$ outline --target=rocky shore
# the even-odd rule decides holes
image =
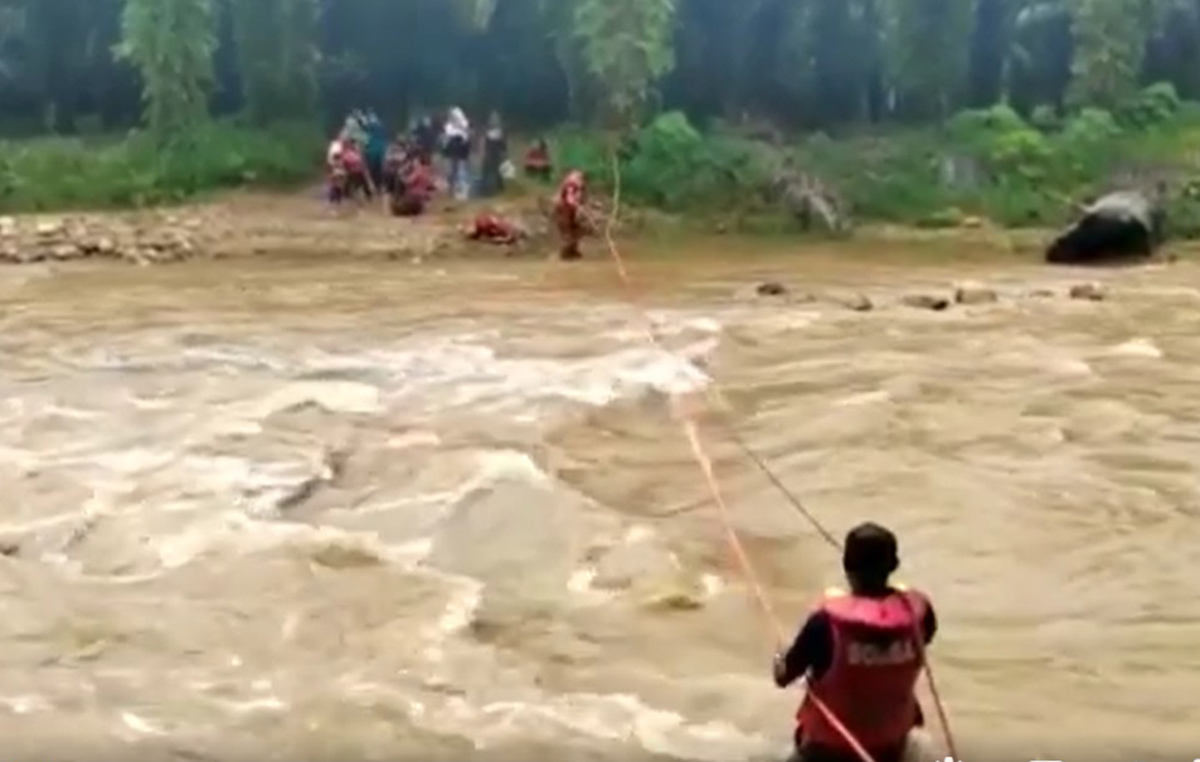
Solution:
[[[120,261],[141,265],[174,263],[196,258],[218,258],[270,254],[296,256],[315,255],[383,257],[392,259],[464,254],[473,250],[496,256],[496,247],[466,243],[461,230],[478,208],[442,209],[418,219],[396,218],[371,205],[339,215],[313,197],[239,194],[210,203],[172,209],[126,212],[0,216],[0,264],[22,264],[93,259]],[[530,244],[534,246],[548,234],[548,224],[538,210],[518,201],[494,205],[494,210],[515,221],[530,234]]]

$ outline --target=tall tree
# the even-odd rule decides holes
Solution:
[[[584,62],[589,73],[604,89],[604,117],[613,126],[627,126],[638,116],[654,94],[654,86],[674,67],[673,32],[676,9],[675,0],[578,0],[573,20],[575,33],[580,41]]]
[[[1074,103],[1112,107],[1136,88],[1145,52],[1147,35],[1153,25],[1156,9],[1152,0],[1072,0],[1072,29],[1075,47],[1071,96]]]
[[[898,113],[910,119],[942,118],[948,115],[961,95],[969,56],[968,41],[973,14],[971,3],[960,0],[887,0],[884,32],[887,42],[889,84],[895,97]]]
[[[160,139],[169,138],[206,119],[208,115],[208,95],[213,79],[213,55],[216,45],[215,20],[212,0],[126,0],[122,20],[122,41],[116,51],[117,56],[132,63],[139,72],[142,82],[145,121],[153,134]]]
[[[316,36],[316,5],[314,0],[231,0],[243,95],[248,114],[256,122],[262,124],[275,119],[295,117],[311,113],[316,104],[316,73],[317,59]]]

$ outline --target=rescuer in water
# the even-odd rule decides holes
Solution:
[[[586,211],[587,193],[585,177],[581,171],[573,170],[566,175],[557,193],[554,210],[556,222],[561,241],[560,258],[568,261],[582,258],[580,244],[584,235],[591,230],[590,219]]]
[[[842,564],[851,591],[828,590],[804,625],[789,650],[775,658],[774,679],[781,689],[807,675],[808,691],[796,714],[795,751],[790,762],[862,762],[862,757],[828,715],[832,715],[877,762],[898,762],[905,758],[911,730],[924,724],[914,690],[924,663],[924,646],[931,642],[937,627],[933,606],[924,594],[888,584],[890,576],[899,566],[897,540],[892,532],[874,523],[864,523],[847,534]]]

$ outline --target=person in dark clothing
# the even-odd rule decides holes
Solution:
[[[504,183],[502,172],[502,166],[507,157],[507,142],[502,126],[500,116],[496,113],[492,113],[489,120],[489,127],[485,135],[480,175],[480,195],[484,197],[494,196],[503,191]]]
[[[412,130],[412,143],[419,161],[426,166],[430,166],[437,149],[440,133],[440,129],[429,115],[425,115],[418,122]]]
[[[371,110],[364,117],[363,126],[366,136],[364,148],[364,157],[372,182],[376,188],[382,188],[384,184],[383,174],[385,157],[389,142],[387,136],[386,130],[380,118]]]
[[[797,714],[794,760],[804,762],[856,762],[860,759],[852,744],[830,719],[830,714],[879,762],[898,762],[903,756],[911,729],[923,725],[923,717],[915,696],[915,685],[924,663],[924,650],[937,632],[937,618],[927,596],[889,584],[889,577],[899,566],[896,537],[887,529],[867,522],[848,533],[842,562],[851,592],[829,591],[803,625],[790,648],[776,657],[773,676],[777,687],[784,688],[802,677],[807,677],[809,690]]]

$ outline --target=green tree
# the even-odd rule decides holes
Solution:
[[[889,82],[895,93],[899,112],[906,117],[918,119],[939,119],[948,116],[962,92],[969,58],[969,39],[973,17],[973,4],[959,0],[885,0],[884,7],[887,70]]]
[[[639,117],[653,95],[655,84],[672,70],[675,63],[673,36],[676,7],[675,0],[578,0],[573,19],[574,32],[581,44],[583,59],[589,74],[602,87],[604,98],[604,119],[614,126],[626,127]]]
[[[118,57],[133,64],[141,76],[145,123],[159,140],[169,138],[208,117],[208,98],[213,79],[213,56],[216,45],[215,18],[212,0],[126,0],[122,18],[122,40],[116,51]]]
[[[1077,105],[1113,108],[1136,91],[1146,48],[1147,35],[1153,25],[1156,9],[1154,0],[1071,0],[1075,55],[1072,68],[1071,100]]]
[[[261,125],[273,120],[308,115],[316,106],[317,90],[316,5],[314,0],[231,0],[243,95],[247,112],[252,120]]]

